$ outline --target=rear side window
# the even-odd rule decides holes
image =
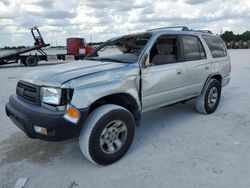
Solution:
[[[223,41],[220,37],[215,36],[211,36],[205,35],[203,37],[205,40],[211,52],[213,58],[218,58],[227,56],[227,53],[226,48]]]
[[[206,57],[206,55],[203,47],[201,43],[197,37],[195,36],[183,36],[183,43],[184,53],[184,57],[186,61],[196,60],[205,59]]]

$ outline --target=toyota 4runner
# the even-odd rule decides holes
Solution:
[[[17,126],[31,138],[53,141],[63,140],[78,136],[80,148],[84,156],[95,164],[107,165],[118,160],[129,150],[134,137],[135,127],[139,124],[142,112],[177,103],[195,99],[195,106],[198,112],[206,114],[214,113],[218,105],[221,97],[221,89],[229,83],[231,70],[230,59],[223,41],[219,36],[213,34],[209,31],[197,31],[183,27],[169,28],[152,29],[142,33],[127,35],[111,39],[103,43],[98,47],[82,61],[78,61],[51,67],[47,70],[40,70],[26,74],[17,84],[16,93],[10,96],[9,101],[6,105],[6,113]]]

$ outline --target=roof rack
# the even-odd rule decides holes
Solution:
[[[186,26],[174,26],[170,27],[164,27],[152,29],[146,30],[149,31],[159,30],[172,29],[181,29],[183,31],[187,31],[190,29]]]
[[[161,30],[172,29],[181,29],[181,31],[190,31],[197,32],[206,33],[213,34],[212,31],[208,30],[196,30],[190,29],[186,26],[174,26],[170,27],[164,27],[152,29],[146,30],[149,31]]]
[[[190,30],[192,31],[206,33],[213,34],[212,31],[208,30]]]

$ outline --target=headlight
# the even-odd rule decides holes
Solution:
[[[42,103],[52,104],[57,105],[59,105],[61,101],[61,97],[62,89],[58,88],[46,87],[42,87],[41,90],[41,99]]]

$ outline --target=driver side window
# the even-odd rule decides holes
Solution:
[[[155,42],[150,51],[150,55],[149,59],[150,63],[156,65],[160,65],[172,63],[177,62],[179,59],[179,45],[178,38],[177,36],[163,35],[164,36],[160,36]]]

